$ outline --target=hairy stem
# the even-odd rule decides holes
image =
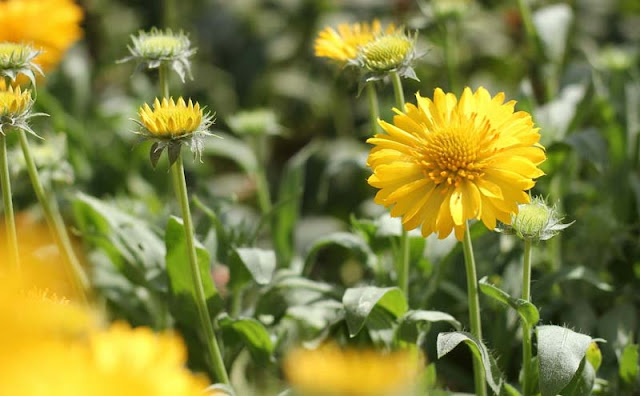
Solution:
[[[18,249],[17,237],[12,199],[11,186],[9,176],[6,137],[4,134],[0,134],[0,180],[2,188],[2,195],[4,207],[4,214],[9,255],[10,270],[20,277],[20,267]]]

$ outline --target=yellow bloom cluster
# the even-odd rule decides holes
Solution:
[[[423,364],[421,357],[417,351],[404,350],[385,354],[374,350],[358,349],[342,349],[333,344],[327,344],[315,350],[297,349],[288,355],[284,363],[284,370],[288,380],[293,386],[303,394],[324,395],[357,396],[409,395]]]
[[[43,51],[35,60],[45,72],[55,67],[68,48],[82,36],[82,31],[79,25],[83,17],[82,9],[73,0],[9,0],[0,2],[0,41],[6,41],[18,43],[30,43],[35,48]]]
[[[513,214],[518,213],[518,203],[529,203],[530,197],[525,191],[533,187],[536,179],[544,174],[537,166],[546,159],[543,147],[538,143],[540,136],[527,112],[514,112],[515,101],[504,103],[504,93],[492,97],[486,89],[480,87],[475,93],[466,87],[459,101],[453,95],[436,88],[433,100],[417,95],[417,106],[410,103],[405,104],[404,112],[397,109],[392,124],[380,120],[380,124],[386,133],[376,135],[367,141],[375,146],[371,151],[367,162],[374,172],[368,180],[369,184],[380,189],[375,198],[376,203],[390,207],[392,217],[401,217],[405,229],[410,230],[420,227],[424,236],[436,232],[442,239],[454,231],[458,240],[462,239],[468,219],[479,219],[490,229],[495,229],[497,219],[506,224],[511,224]]]

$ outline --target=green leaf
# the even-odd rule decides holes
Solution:
[[[330,246],[340,246],[346,249],[353,251],[361,261],[370,268],[374,268],[375,266],[376,257],[367,243],[360,235],[346,232],[336,232],[320,238],[313,243],[306,256],[304,265],[303,274],[310,274],[315,258],[319,251]]]
[[[607,344],[602,344],[602,349],[605,354],[613,352],[620,362],[625,347],[634,342],[633,336],[638,322],[638,313],[636,308],[633,304],[627,303],[623,303],[612,308],[599,318],[597,329],[600,336],[607,340]]]
[[[560,395],[565,396],[587,396],[591,395],[595,381],[595,370],[586,358],[581,361],[578,371],[574,376],[574,377],[567,387],[560,392]]]
[[[509,384],[508,383],[504,383],[502,389],[502,396],[521,396],[521,394],[516,388]]]
[[[258,248],[235,248],[229,262],[230,276],[230,287],[234,289],[238,289],[246,285],[250,280],[254,280],[257,284],[262,285],[268,284],[271,280],[276,266],[276,260],[275,253],[271,250],[266,250]]]
[[[427,332],[431,323],[438,322],[447,322],[457,330],[461,330],[461,324],[454,317],[447,313],[438,311],[416,310],[409,310],[400,320],[400,324],[397,331],[397,336],[404,341],[414,343],[418,341],[420,334]]]
[[[577,373],[583,359],[592,340],[590,336],[578,333],[563,327],[552,325],[536,326],[539,366],[539,379],[540,389],[542,396],[555,396],[569,384]]]
[[[553,62],[557,64],[562,62],[567,45],[571,24],[573,20],[573,13],[571,7],[566,4],[555,4],[540,9],[533,14],[533,23],[539,36],[546,56]]]
[[[619,371],[619,375],[622,380],[626,383],[630,385],[634,384],[638,375],[640,365],[639,356],[639,346],[636,344],[628,344],[623,350],[622,355],[620,360]]]
[[[222,139],[205,139],[204,154],[218,156],[227,158],[237,163],[246,173],[251,174],[257,170],[258,162],[252,149],[243,141],[226,133],[218,131],[215,131],[215,135]]]
[[[171,292],[171,298],[170,305],[172,312],[177,319],[189,325],[193,328],[200,328],[196,299],[196,291],[192,274],[188,259],[187,247],[184,227],[182,219],[172,216],[169,219],[165,235],[167,273],[168,273]],[[222,301],[213,284],[210,271],[210,258],[208,252],[197,242],[196,251],[198,264],[208,308],[213,318],[221,310]]]
[[[463,332],[449,332],[438,334],[437,341],[437,348],[438,360],[446,355],[463,342],[468,346],[474,356],[482,361],[485,377],[488,384],[496,394],[500,394],[502,383],[502,377],[495,361],[488,351],[485,345],[469,333]]]
[[[544,277],[534,284],[536,290],[544,291],[551,290],[552,285],[568,281],[574,281],[579,280],[587,283],[602,291],[609,292],[613,291],[612,286],[601,280],[593,270],[582,266],[575,267],[566,267],[550,275]]]
[[[310,143],[288,160],[284,168],[278,194],[278,204],[275,205],[276,211],[276,215],[274,223],[274,244],[278,256],[278,260],[281,266],[289,266],[289,263],[294,253],[294,231],[299,215],[301,202],[303,195],[303,189],[305,178],[305,167],[308,160],[311,156],[318,151],[321,145],[317,140]]]
[[[264,363],[269,361],[273,352],[274,347],[268,332],[262,323],[252,318],[241,318],[235,319],[230,317],[225,313],[223,313],[216,319],[223,332],[227,332],[239,337],[246,346],[253,358],[259,362]]]
[[[361,330],[371,313],[376,306],[383,308],[393,315],[397,318],[404,314],[408,308],[406,300],[402,291],[398,287],[381,288],[370,286],[365,287],[351,288],[346,290],[342,300],[345,310],[345,316],[350,336],[353,337]]]
[[[531,302],[521,299],[514,298],[496,286],[489,283],[486,276],[479,281],[479,287],[482,293],[496,301],[504,305],[515,309],[520,316],[527,325],[527,326],[531,328],[537,324],[540,318],[538,310]]]
[[[157,291],[167,292],[167,282],[164,263],[165,249],[161,239],[156,235],[144,221],[125,213],[114,207],[100,200],[82,193],[78,193],[73,203],[74,213],[77,226],[80,230],[84,239],[89,241],[107,255],[115,267],[133,283],[147,286]]]

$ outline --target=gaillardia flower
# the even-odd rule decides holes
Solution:
[[[354,349],[342,349],[335,345],[330,344],[319,347],[315,350],[297,349],[286,356],[283,368],[289,383],[296,389],[307,395],[375,396],[394,395],[411,395],[414,386],[423,366],[423,357],[415,350],[401,350],[385,354],[374,350]]]
[[[517,214],[512,215],[512,221],[510,225],[504,225],[500,227],[499,231],[507,234],[514,234],[523,239],[535,241],[542,241],[550,239],[564,229],[568,227],[574,223],[562,223],[562,217],[560,217],[556,208],[547,204],[543,198],[539,197],[535,197],[532,202],[519,205],[519,210]]]
[[[152,109],[146,102],[139,110],[140,121],[136,121],[142,128],[136,133],[156,141],[151,148],[150,158],[153,166],[155,167],[163,150],[168,147],[170,166],[178,157],[182,144],[187,144],[196,157],[200,157],[203,147],[203,137],[213,135],[207,130],[214,123],[214,115],[205,112],[196,101],[195,106],[190,98],[186,103],[181,96],[176,103],[172,98],[155,99]]]
[[[417,80],[416,75],[412,67],[412,62],[416,57],[415,44],[416,38],[408,36],[405,32],[401,30],[377,35],[374,39],[359,48],[357,60],[352,62],[368,71],[367,80],[375,80],[380,79],[390,72],[395,71],[403,77],[411,78]]]
[[[35,59],[36,63],[41,66],[44,71],[48,71],[56,66],[64,54],[82,35],[82,30],[80,26],[83,16],[81,7],[72,0],[9,0],[0,2],[0,41],[7,41],[17,43],[29,43],[35,48],[43,51]]]
[[[1,80],[0,85],[0,134],[5,134],[5,130],[11,128],[20,128],[33,135],[39,137],[28,125],[28,120],[32,117],[42,115],[42,113],[32,113],[31,111],[34,101],[31,96],[31,92],[27,89],[23,91],[19,86],[14,89],[11,85],[7,88],[5,83]]]
[[[153,27],[150,32],[140,31],[137,36],[131,35],[132,46],[128,46],[131,55],[119,61],[122,62],[133,60],[138,63],[136,70],[147,68],[151,69],[160,67],[161,64],[166,63],[178,74],[184,83],[185,75],[192,79],[189,58],[196,53],[195,49],[191,47],[191,43],[188,37],[183,32],[175,33],[169,29],[165,30],[159,30]]]
[[[29,45],[10,42],[0,42],[0,76],[5,76],[14,81],[19,74],[24,74],[29,78],[33,85],[35,85],[35,75],[34,71],[42,75],[41,67],[32,61],[42,52],[36,50]]]
[[[377,35],[383,32],[381,24],[378,20],[374,20],[371,24],[365,22],[351,24],[340,24],[336,30],[332,28],[327,27],[319,33],[314,43],[315,55],[319,57],[325,57],[339,62],[343,64],[356,60],[358,53],[358,48],[374,40]],[[384,31],[389,34],[395,31],[395,26],[391,24]]]
[[[368,180],[369,184],[379,189],[374,202],[391,208],[391,217],[401,217],[404,228],[409,231],[421,226],[423,237],[435,232],[443,239],[454,231],[457,239],[462,240],[468,219],[479,219],[490,229],[495,229],[497,219],[506,224],[511,224],[513,214],[518,213],[518,204],[530,202],[529,195],[525,191],[533,187],[536,179],[544,174],[537,166],[545,160],[544,148],[538,143],[540,136],[528,112],[514,112],[515,101],[504,102],[504,93],[492,97],[486,89],[480,87],[475,93],[466,87],[459,101],[453,95],[436,88],[433,100],[417,95],[417,106],[410,103],[405,104],[404,113],[396,109],[393,124],[378,121],[385,132],[367,140],[374,145],[367,160],[374,173]]]

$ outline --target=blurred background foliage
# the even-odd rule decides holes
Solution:
[[[371,134],[367,107],[349,70],[339,70],[313,55],[313,41],[319,29],[348,21],[367,21],[377,18],[418,31],[419,59],[415,70],[421,82],[405,81],[405,94],[410,102],[416,90],[429,97],[436,86],[460,94],[463,86],[481,86],[519,102],[518,109],[531,111],[549,156],[534,193],[547,197],[575,224],[556,238],[537,247],[532,298],[546,323],[563,324],[609,342],[601,345],[605,361],[598,375],[610,381],[599,387],[603,393],[630,392],[638,378],[627,381],[618,371],[626,346],[639,343],[640,231],[640,3],[630,0],[531,1],[538,42],[529,41],[515,0],[367,0],[347,1],[313,0],[155,1],[84,0],[85,35],[38,91],[37,106],[52,118],[37,121],[36,128],[48,137],[37,157],[62,199],[66,215],[75,217],[76,231],[89,251],[87,263],[113,317],[161,328],[182,321],[167,301],[164,231],[171,213],[179,213],[172,197],[165,158],[154,171],[148,161],[148,146],[131,133],[138,106],[157,96],[156,75],[144,72],[131,75],[135,66],[115,62],[126,56],[131,34],[157,26],[186,31],[197,49],[192,66],[194,78],[183,85],[173,77],[171,93],[194,98],[218,114],[214,131],[225,139],[208,139],[202,163],[186,161],[189,190],[198,199],[194,208],[198,236],[212,259],[214,280],[224,287],[230,274],[237,280],[238,248],[275,249],[279,270],[273,278],[228,284],[211,308],[224,303],[232,317],[247,315],[269,330],[275,345],[251,351],[259,368],[270,360],[260,352],[285,350],[286,343],[330,335],[347,338],[344,323],[339,321],[341,290],[359,284],[394,285],[388,253],[395,243],[394,222],[372,203],[373,189],[366,184],[366,137]],[[465,324],[466,304],[461,248],[451,241],[413,239],[410,308],[446,311]],[[520,246],[513,238],[473,229],[479,273],[514,295],[520,295]],[[517,315],[482,299],[486,343],[496,352],[499,364],[513,383],[517,381],[519,362]],[[463,351],[438,363],[438,378],[445,387],[462,390],[471,388],[471,361]],[[300,268],[307,260],[310,280],[324,286],[302,296],[277,293],[279,282],[287,282],[287,267]],[[229,363],[248,366],[235,344],[232,318],[223,319]],[[35,203],[26,180],[14,177],[17,207],[24,209]],[[394,102],[390,85],[380,85],[381,118],[389,120]],[[429,361],[435,361],[434,336],[449,325],[438,323],[427,334],[423,344]],[[261,176],[265,176],[274,208],[263,208],[256,191]],[[14,174],[25,172],[18,161],[12,161]],[[344,235],[335,232],[350,234],[357,242],[345,243]],[[317,304],[318,295],[336,295]],[[314,251],[314,243],[329,238]],[[375,342],[371,335],[360,342]]]

